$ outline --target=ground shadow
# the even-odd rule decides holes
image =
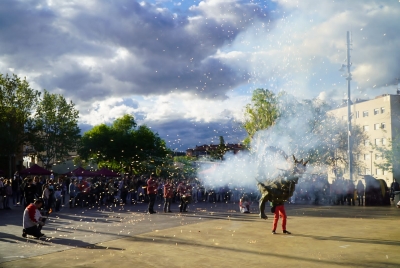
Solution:
[[[0,241],[6,243],[32,243],[39,244],[42,246],[52,246],[59,245],[74,248],[100,249],[107,250],[125,250],[122,248],[108,247],[104,247],[97,244],[85,242],[80,240],[70,239],[61,237],[61,238],[46,237],[38,239],[28,236],[28,238],[25,238],[11,234],[4,233],[0,232]]]
[[[265,256],[280,258],[283,260],[288,260],[288,259],[313,263],[317,263],[321,265],[344,265],[354,267],[359,265],[359,263],[351,262],[347,261],[314,259],[305,257],[272,253],[265,251],[261,252],[247,249],[245,247],[237,248],[233,248],[221,245],[206,245],[187,240],[180,239],[176,237],[155,236],[143,237],[139,237],[138,236],[127,238],[134,243],[136,242],[141,243],[157,243],[164,244],[170,246],[183,245],[197,247],[202,247],[209,248],[213,250],[220,250],[225,251],[234,252],[238,254],[244,253],[253,254],[256,259],[261,254]],[[367,264],[363,264],[362,267],[374,267],[393,266],[393,263],[385,262],[370,262]]]
[[[318,240],[329,240],[333,241],[350,242],[355,243],[372,244],[383,245],[396,246],[400,246],[400,241],[388,240],[367,239],[363,238],[348,237],[334,236],[319,236],[311,235],[299,234],[295,234],[295,236],[300,237],[310,238]]]

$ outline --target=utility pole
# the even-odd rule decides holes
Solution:
[[[350,33],[351,32],[347,31],[347,78],[346,76],[347,84],[348,88],[347,101],[348,131],[348,156],[349,162],[348,160],[349,166],[349,178],[351,182],[352,180],[352,164],[353,160],[352,151],[352,138],[351,111],[351,98],[350,100],[351,95],[351,91],[350,82],[352,80],[351,69],[350,71],[351,66],[350,57]]]

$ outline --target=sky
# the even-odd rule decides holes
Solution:
[[[172,150],[183,151],[196,145],[219,143],[219,136],[224,136],[225,142],[233,143],[242,142],[246,135],[242,127],[245,105],[249,103],[254,88],[266,88],[275,92],[286,91],[298,98],[319,98],[328,102],[344,99],[347,95],[347,82],[339,70],[346,58],[346,32],[351,31],[352,98],[372,98],[383,93],[396,94],[396,78],[400,78],[400,0],[339,0],[335,1],[293,0],[244,1],[238,0],[174,1],[163,0],[155,1],[115,0],[94,1],[88,0],[1,0],[0,5],[0,74],[16,74],[27,79],[33,88],[63,95],[75,104],[80,113],[79,125],[83,132],[98,124],[110,124],[115,119],[128,113],[133,115],[139,125],[146,124],[163,138]]]

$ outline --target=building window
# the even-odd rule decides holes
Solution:
[[[371,175],[371,170],[368,168],[365,169],[365,174],[367,175]]]
[[[363,111],[363,117],[368,117],[368,111]]]
[[[382,138],[382,145],[386,145],[386,138]]]
[[[375,154],[375,160],[382,160],[382,154]]]
[[[378,109],[374,109],[374,115],[380,114],[379,113],[379,109],[377,108]]]
[[[377,168],[376,171],[376,175],[383,175],[383,173],[382,169]]]
[[[378,145],[382,145],[382,139],[380,138],[376,139],[375,140],[375,145],[380,146]]]
[[[386,129],[386,124],[385,123],[381,123],[381,129]]]
[[[370,160],[370,154],[364,154],[364,160]]]
[[[387,170],[383,170],[383,175],[388,175],[388,171]]]
[[[385,108],[383,107],[381,107],[381,113],[383,114],[385,112]]]
[[[356,111],[355,114],[356,114],[356,118],[357,118],[361,117],[359,115],[359,111]]]
[[[374,130],[378,130],[381,126],[381,124],[379,123],[375,124],[374,125]]]
[[[369,127],[370,126],[367,125],[363,126],[363,131],[369,131]]]
[[[368,146],[370,144],[369,140],[364,140],[364,146]]]

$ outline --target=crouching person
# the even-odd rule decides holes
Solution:
[[[44,236],[45,235],[41,233],[42,226],[44,226],[44,221],[41,214],[39,210],[43,205],[43,199],[40,198],[36,200],[35,199],[34,203],[29,204],[24,211],[23,218],[23,232],[22,236],[25,237],[28,235],[34,236],[35,238],[39,238]]]
[[[241,214],[242,213],[250,213],[250,201],[247,195],[243,195],[242,198],[240,198],[239,206]]]

